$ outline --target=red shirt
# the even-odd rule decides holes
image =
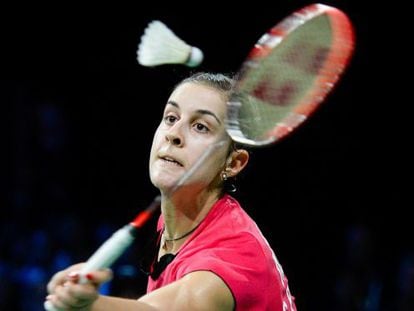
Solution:
[[[227,285],[231,291],[235,300],[236,310],[262,311],[267,310],[296,311],[295,304],[288,287],[288,282],[281,267],[268,243],[255,223],[234,198],[229,195],[225,195],[216,202],[199,226],[181,247],[173,260],[160,275],[158,279],[154,280],[149,276],[147,293],[171,283],[194,271],[211,271],[220,277]],[[158,231],[163,229],[163,220],[162,215],[158,222]]]

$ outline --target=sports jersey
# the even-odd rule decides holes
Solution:
[[[229,288],[235,300],[235,310],[241,311],[270,310],[296,311],[294,300],[290,293],[286,276],[274,253],[255,222],[242,208],[236,199],[227,194],[217,201],[197,228],[179,249],[175,257],[166,267],[156,279],[149,277],[147,289],[147,293],[171,283],[194,271],[211,271],[221,278]],[[162,214],[158,221],[158,230],[161,231],[164,225]]]

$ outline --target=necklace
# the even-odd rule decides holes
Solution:
[[[194,228],[182,235],[176,238],[168,238],[164,235],[165,231],[165,227],[164,227],[162,235],[164,239],[163,246],[164,249],[166,249],[166,243],[168,242],[172,242],[180,240],[186,237],[192,233],[198,228],[201,223],[201,222],[194,227]]]

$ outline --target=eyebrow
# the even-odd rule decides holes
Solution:
[[[202,109],[197,109],[196,112],[203,115],[209,115],[216,119],[216,120],[220,125],[221,123],[221,122],[217,116],[212,112],[208,110]],[[179,103],[177,103],[173,101],[169,101],[168,100],[167,105],[169,104],[177,108],[180,108],[178,104]]]

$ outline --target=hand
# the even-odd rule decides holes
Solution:
[[[73,310],[84,311],[91,310],[92,305],[99,296],[98,290],[101,284],[108,281],[112,278],[112,271],[108,269],[96,270],[81,277],[80,273],[83,263],[74,265],[55,274],[47,285],[47,289],[49,294],[46,299],[55,309],[62,310]],[[82,280],[88,280],[85,282]]]

